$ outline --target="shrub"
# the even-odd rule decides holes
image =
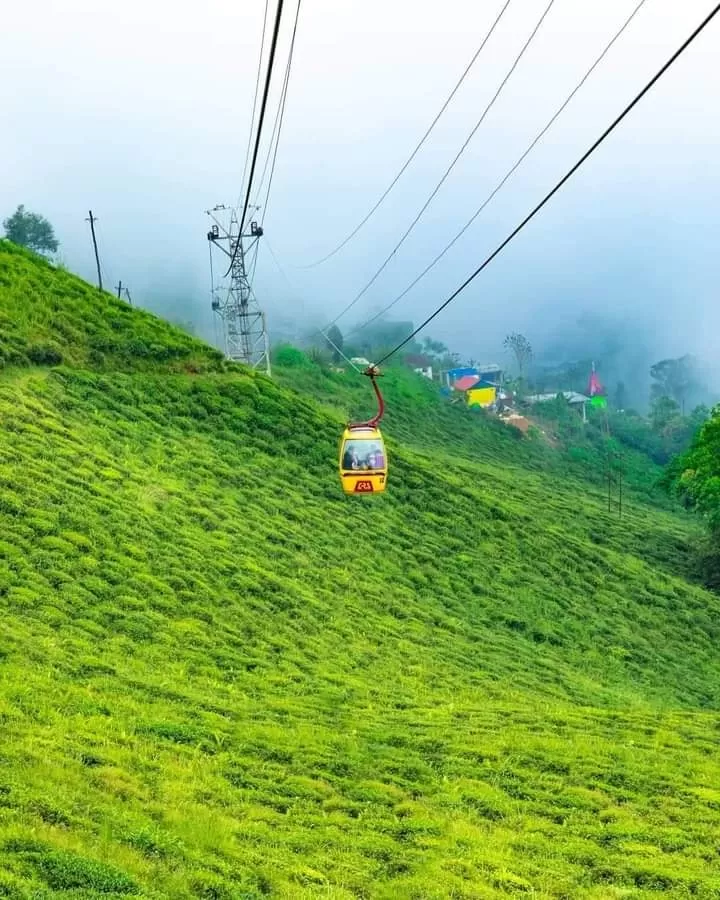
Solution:
[[[55,344],[49,342],[45,343],[29,344],[27,351],[27,356],[30,361],[38,365],[47,365],[54,366],[62,364],[63,356],[59,347]]]

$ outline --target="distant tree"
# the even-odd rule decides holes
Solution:
[[[694,509],[702,515],[709,527],[711,536],[708,545],[701,548],[701,563],[704,577],[710,587],[720,591],[720,407],[718,405],[696,434],[688,451],[673,461],[667,471],[666,480],[688,507]]]
[[[513,353],[516,361],[520,378],[523,378],[527,367],[531,360],[533,353],[531,345],[527,338],[523,335],[518,333],[512,333],[507,336],[504,341],[504,345],[505,349]]]
[[[662,397],[669,397],[676,401],[680,408],[680,412],[684,415],[686,402],[688,395],[693,389],[698,387],[697,366],[695,358],[689,354],[680,358],[662,360],[650,367],[650,374],[653,380],[651,387],[651,397],[655,399]]]
[[[429,337],[426,337],[423,341],[423,349],[425,353],[436,358],[440,358],[448,355],[448,349],[445,344]]]
[[[361,329],[352,339],[352,348],[356,353],[348,353],[349,346],[346,346],[345,351],[349,355],[363,355],[370,359],[377,358],[385,351],[389,350],[404,340],[413,330],[413,323],[409,321],[393,321],[381,319]],[[408,353],[421,352],[422,346],[418,341],[412,340],[402,348]]]
[[[58,249],[58,242],[55,237],[53,229],[49,221],[39,214],[26,211],[24,205],[19,205],[14,213],[2,222],[7,239],[14,243],[28,248],[39,253],[55,253]]]
[[[665,432],[670,424],[674,421],[680,419],[680,406],[673,398],[665,395],[660,395],[653,401],[650,412],[650,419],[652,424],[653,430],[659,433]]]
[[[619,410],[624,410],[626,403],[626,388],[624,382],[621,381],[616,385],[614,402],[615,408]]]
[[[335,363],[339,363],[342,358],[342,353],[344,345],[344,340],[342,334],[336,323],[329,328],[326,336],[329,347],[332,353],[332,358]]]

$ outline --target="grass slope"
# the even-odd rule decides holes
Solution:
[[[369,503],[341,497],[334,470],[338,421],[329,394],[322,406],[287,387],[244,372],[195,375],[165,373],[155,372],[9,369],[0,379],[0,605],[0,896],[23,898],[167,897],[172,898],[492,898],[520,894],[544,898],[717,897],[718,890],[719,601],[677,575],[690,534],[685,520],[635,500],[622,523],[605,512],[602,491],[551,469],[544,452],[445,409],[455,441],[444,448],[433,434],[431,410],[417,414],[412,381],[387,379],[395,401],[391,489]],[[285,370],[280,379],[302,388],[302,379]]]
[[[117,370],[150,370],[160,366],[166,371],[206,371],[227,369],[218,352],[158,318],[95,288],[64,270],[56,268],[39,256],[0,238],[0,365],[55,364],[63,362],[76,366]]]

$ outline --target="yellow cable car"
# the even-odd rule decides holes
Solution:
[[[339,459],[339,472],[342,486],[345,494],[371,494],[384,492],[387,480],[388,466],[384,443],[378,424],[384,412],[384,401],[375,380],[380,373],[371,365],[364,374],[369,376],[376,394],[379,408],[376,416],[367,422],[349,423],[344,431],[340,442]]]
[[[343,489],[346,494],[380,493],[385,490],[387,475],[387,461],[383,439],[379,429],[369,424],[348,425],[343,434],[340,445],[339,469]]]

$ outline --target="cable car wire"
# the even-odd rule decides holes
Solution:
[[[241,182],[241,188],[236,206],[239,206],[243,195],[252,142],[252,138],[258,97],[263,53],[264,50],[269,0],[265,0],[263,24],[260,49],[258,61],[255,88],[250,126],[248,136],[245,161],[243,171]]]
[[[275,20],[269,55],[267,71],[259,117],[255,144],[249,176],[243,211],[239,224],[238,239],[235,244],[229,267],[225,274],[226,278],[232,268],[240,246],[245,219],[252,189],[252,185],[258,154],[273,69],[284,0],[278,0]]]
[[[315,328],[314,332],[321,336],[325,341],[331,345],[334,350],[359,374],[363,372],[328,335],[319,328]],[[290,281],[284,269],[276,255],[270,243],[266,238],[265,243],[272,257],[276,267],[290,289],[294,294],[298,294],[298,298],[304,308],[304,301]]]
[[[647,0],[640,0],[628,17],[565,100],[510,169],[460,230],[444,248],[406,288],[391,302],[361,325],[355,327],[349,331],[348,335],[357,333],[370,325],[385,314],[409,293],[437,264],[462,236],[501,189],[559,117],[628,26]]]
[[[410,341],[445,309],[490,263],[538,213],[606,139],[698,36],[716,15],[720,10],[719,2],[700,24],[617,117],[571,168],[502,242],[447,299],[401,342],[374,365],[378,366],[388,360]]]
[[[276,120],[277,134],[268,183],[264,203],[262,208],[261,227],[264,223],[276,164],[288,90],[294,49],[301,4],[301,0],[298,1],[293,29],[281,98]],[[258,193],[262,190],[265,172],[263,172]]]
[[[262,189],[269,161],[272,153],[272,164],[264,202],[262,206],[262,214],[260,222],[261,229],[264,224],[276,163],[284,115],[296,36],[301,4],[301,0],[298,0],[287,64],[280,99],[266,159],[256,198],[256,205]],[[259,249],[257,243],[250,281],[252,283],[257,265]]]
[[[462,74],[433,120],[411,153],[394,178],[375,204],[350,234],[328,254],[315,262],[297,267],[304,269],[313,268],[327,261],[339,252],[360,230],[374,214],[397,183],[424,144],[467,76],[499,23],[512,0],[506,0],[498,15],[494,21]]]
[[[417,224],[438,192],[499,97],[508,81],[530,45],[556,0],[550,0],[522,48],[504,77],[495,93],[485,108],[480,118],[473,128],[459,151],[437,184],[412,222],[393,249],[370,279],[347,306],[339,313],[327,327],[334,324],[348,312],[362,297],[377,279],[395,255]]]

